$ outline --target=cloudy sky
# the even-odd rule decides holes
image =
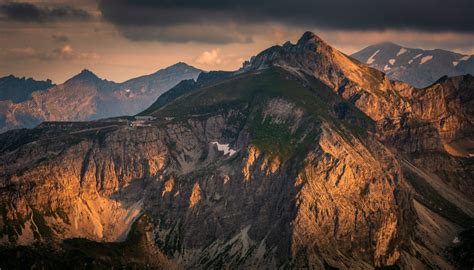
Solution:
[[[30,0],[20,1],[0,0],[0,76],[11,74],[42,79],[49,78],[59,83],[86,68],[109,80],[120,81],[133,77],[151,73],[180,61],[208,70],[233,70],[239,68],[243,61],[272,45],[281,44],[288,40],[295,42],[305,30],[312,31],[343,52],[350,54],[371,44],[386,41],[390,41],[409,47],[418,47],[427,49],[440,48],[474,55],[474,0],[464,0],[277,0],[97,0]]]

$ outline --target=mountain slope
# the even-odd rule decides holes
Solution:
[[[37,81],[31,78],[18,78],[12,75],[10,75],[0,78],[0,101],[10,100],[14,103],[18,103],[27,100],[31,97],[32,92],[37,91],[43,91],[55,85],[49,80],[43,81]]]
[[[460,232],[472,226],[474,213],[472,190],[473,166],[471,155],[473,86],[474,77],[467,76],[445,79],[425,89],[417,89],[405,84],[388,80],[383,73],[352,60],[331,47],[312,33],[305,33],[298,43],[273,47],[257,55],[242,69],[231,74],[218,75],[212,80],[199,80],[188,88],[177,85],[173,96],[151,106],[142,114],[156,117],[138,126],[128,117],[81,123],[45,123],[32,130],[15,130],[0,135],[0,193],[2,241],[13,245],[39,243],[65,244],[64,239],[81,237],[94,241],[119,241],[125,237],[143,212],[149,219],[146,243],[156,249],[160,262],[186,268],[312,268],[369,269],[392,266],[404,269],[433,268],[452,268],[456,262],[450,261],[445,251]],[[109,243],[96,244],[100,254],[109,248]],[[99,255],[90,259],[101,263],[104,258]]]
[[[148,108],[144,111],[139,114],[141,115],[147,115],[178,98],[195,90],[206,85],[212,84],[212,83],[221,79],[224,79],[233,75],[233,72],[219,71],[212,71],[208,72],[201,72],[196,80],[184,80],[182,81],[174,87],[164,93]]]
[[[129,80],[123,83],[116,83],[100,79],[90,71],[84,70],[64,83],[50,88],[46,91],[39,91],[33,92],[31,99],[19,103],[15,103],[7,101],[3,102],[0,117],[0,131],[24,127],[31,128],[44,121],[82,121],[122,115],[133,115],[148,107],[158,96],[181,81],[188,79],[195,79],[201,71],[183,63],[179,63],[152,74]]]
[[[391,155],[385,150],[370,151],[363,144],[377,145],[376,141],[360,141],[349,131],[356,128],[331,113],[333,103],[342,102],[329,88],[315,81],[312,87],[306,88],[285,71],[269,69],[257,74],[247,73],[193,93],[189,99],[180,99],[164,107],[153,115],[159,118],[174,117],[169,123],[136,129],[120,126],[102,129],[104,141],[100,143],[86,139],[91,135],[86,129],[82,133],[66,128],[66,139],[59,140],[53,135],[47,135],[47,127],[38,130],[40,138],[48,138],[39,144],[75,152],[79,160],[69,155],[45,153],[33,158],[51,160],[33,170],[25,169],[32,160],[17,167],[7,166],[5,178],[12,179],[11,173],[25,170],[19,180],[26,189],[33,188],[27,179],[44,178],[36,173],[45,170],[57,175],[55,181],[69,180],[67,186],[78,185],[71,190],[84,190],[82,197],[89,205],[101,204],[103,208],[113,207],[112,195],[123,207],[112,211],[118,213],[111,219],[97,210],[101,226],[87,228],[86,224],[78,223],[83,232],[76,231],[59,217],[50,219],[65,233],[51,233],[49,237],[65,238],[72,234],[95,239],[116,239],[128,225],[119,219],[134,212],[135,207],[155,218],[155,240],[162,251],[168,255],[179,253],[188,260],[185,264],[216,267],[221,263],[246,266],[271,263],[283,265],[288,263],[322,265],[326,262],[332,265],[392,264],[393,260],[373,253],[356,252],[346,257],[340,257],[339,253],[348,254],[352,247],[347,245],[343,235],[353,230],[352,226],[338,228],[338,221],[343,224],[352,220],[354,212],[385,213],[360,222],[374,225],[374,230],[359,229],[353,242],[365,249],[385,249],[393,237],[395,245],[383,254],[396,252],[399,242],[392,236],[381,236],[374,244],[367,242],[367,236],[397,223],[397,208],[390,165],[376,161]],[[80,215],[93,215],[81,210],[74,210],[80,198],[67,199],[62,195],[57,208],[51,209],[53,213],[65,211],[71,224],[85,221]],[[308,209],[296,208],[296,204],[321,207],[319,215],[331,211],[327,217],[321,217],[321,223],[313,227],[307,217]],[[296,255],[308,248],[307,255],[315,255],[313,250],[326,245],[331,240],[335,249],[310,260]],[[333,204],[330,198],[315,200],[311,194],[316,189],[330,189],[328,196],[338,196],[338,204]],[[360,192],[375,175],[380,177],[371,184],[385,194]],[[228,146],[238,152],[231,156],[223,154],[214,146],[213,142]],[[21,159],[23,150],[29,152],[27,144],[20,152],[8,152],[3,157],[9,160]],[[31,225],[27,224],[16,241],[26,241]],[[115,232],[107,228],[113,224],[123,224],[122,230]],[[119,150],[133,146],[136,156]],[[392,215],[394,220],[382,226],[385,215]],[[327,177],[316,173],[320,165],[327,171]],[[304,235],[309,233],[316,244],[305,242]],[[66,187],[59,186],[52,194],[64,193]],[[368,119],[353,117],[369,127]],[[353,151],[352,146],[366,154],[365,158]],[[47,204],[36,201],[37,208],[44,209]],[[299,227],[292,232],[290,224],[292,220]],[[25,212],[18,215],[28,216],[31,207],[26,206]],[[356,114],[350,104],[346,114]],[[109,157],[120,162],[113,165],[107,161]],[[365,199],[373,202],[378,206],[365,205]],[[51,165],[61,159],[63,166]],[[356,179],[353,175],[352,170],[360,171]],[[170,237],[176,237],[179,244],[170,241]],[[142,190],[133,179],[140,179]],[[244,260],[255,256],[261,260]],[[327,231],[334,232],[328,240]],[[347,191],[339,195],[340,187]],[[204,249],[206,243],[212,243],[209,248]],[[175,227],[184,228],[173,233]],[[293,254],[286,253],[291,246]]]
[[[159,96],[166,91],[174,86],[179,82],[183,80],[190,79],[196,79],[197,77],[202,71],[184,63],[180,62],[178,63],[149,75],[147,75],[131,79],[124,82],[120,85],[124,88],[137,89],[141,92],[152,92]]]
[[[466,55],[438,49],[432,50],[426,50],[403,47],[393,43],[380,43],[363,49],[351,56],[359,61],[384,72],[392,79],[406,82],[416,87],[425,87],[433,83],[443,76],[453,76],[469,74],[474,75],[474,58],[470,55]]]

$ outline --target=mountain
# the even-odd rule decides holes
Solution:
[[[196,80],[184,80],[182,81],[174,87],[164,93],[148,108],[139,114],[145,116],[154,111],[182,96],[199,88],[212,82],[218,81],[225,78],[232,76],[234,72],[218,71],[212,71],[208,72],[201,72]]]
[[[101,118],[125,115],[132,115],[138,113],[147,107],[160,95],[183,80],[196,78],[202,71],[183,63],[179,63],[152,74],[132,79],[122,83],[117,83],[101,79],[89,70],[84,70],[62,84],[50,88],[46,91],[33,91],[31,98],[25,101],[17,103],[10,101],[0,101],[0,132],[16,128],[31,128],[44,121],[72,121],[93,120]]]
[[[143,76],[137,78],[131,79],[121,84],[123,88],[137,89],[141,92],[155,92],[158,90],[158,96],[165,92],[174,86],[178,83],[183,80],[192,79],[196,79],[198,75],[202,73],[202,70],[197,69],[192,66],[179,62],[179,63],[158,71],[152,74]],[[139,110],[142,110],[149,106],[147,106]]]
[[[433,83],[443,76],[453,76],[469,74],[474,75],[474,57],[471,55],[464,55],[457,53],[439,49],[431,50],[426,50],[403,47],[393,43],[380,43],[363,49],[351,56],[359,61],[384,72],[392,79],[403,81],[417,87],[425,87]]]
[[[7,76],[0,78],[0,101],[6,100],[10,100],[14,103],[18,103],[30,99],[32,92],[37,91],[44,91],[53,86],[51,80],[41,81],[37,81],[31,78],[19,78],[12,75]]]
[[[168,98],[160,98],[138,117],[122,117],[86,122],[46,122],[31,130],[13,130],[0,135],[0,224],[3,246],[0,250],[1,268],[49,266],[58,268],[92,264],[99,268],[124,267],[147,268],[256,268],[371,269],[389,267],[404,269],[471,267],[468,254],[472,253],[470,242],[474,220],[473,156],[474,77],[467,75],[441,79],[427,88],[416,88],[398,81],[391,81],[384,73],[356,61],[333,48],[311,32],[306,32],[297,43],[271,47],[252,58],[239,70],[231,73],[216,72],[198,76],[197,81],[184,81],[168,91]]]

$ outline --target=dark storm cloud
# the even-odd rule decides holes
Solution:
[[[39,22],[37,23],[60,21],[83,21],[88,20],[92,18],[91,14],[84,10],[68,6],[42,7],[36,5],[31,3],[23,2],[9,2],[0,4],[0,12],[5,16],[11,20],[15,21],[26,22]]]
[[[242,31],[230,31],[220,27],[204,26],[197,29],[191,26],[179,27],[159,27],[137,26],[132,26],[120,29],[122,34],[128,39],[134,41],[150,41],[159,40],[165,42],[173,42],[182,43],[192,41],[205,43],[207,42],[219,44],[238,43],[248,43],[252,41],[251,35],[241,28]]]
[[[228,25],[234,24],[241,25],[253,25],[261,23],[279,23],[292,26],[311,27],[318,27],[327,29],[354,30],[412,29],[426,31],[448,31],[474,33],[474,17],[471,13],[474,9],[474,0],[456,0],[452,1],[440,0],[313,0],[243,0],[239,1],[219,0],[157,0],[99,0],[99,8],[105,19],[117,25],[120,31],[126,36],[133,34],[135,40],[140,39],[137,33],[130,32],[140,26],[149,26],[163,28],[180,25],[194,26],[198,30],[203,27],[211,25],[219,25],[224,28]],[[180,38],[193,40],[192,36]],[[160,40],[160,35],[154,35],[156,39]]]

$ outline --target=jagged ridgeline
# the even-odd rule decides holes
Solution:
[[[334,49],[312,33],[306,32],[297,43],[272,47],[255,56],[238,71],[201,73],[197,80],[184,80],[164,94],[144,112],[134,117],[122,117],[82,123],[44,123],[32,130],[15,130],[0,135],[0,190],[2,250],[2,268],[35,267],[56,268],[60,267],[213,268],[311,268],[372,269],[380,267],[417,268],[450,268],[468,266],[469,238],[474,212],[472,119],[474,78],[470,76],[445,78],[426,88],[418,89],[403,83],[389,80],[384,73],[368,67]]]
[[[88,121],[112,117],[135,114],[144,110],[159,96],[183,80],[194,80],[202,71],[184,63],[178,63],[151,74],[142,76],[118,83],[102,79],[92,72],[85,69],[62,84],[52,85],[50,80],[44,82],[10,76],[0,78],[0,133],[8,130],[22,128],[32,128],[44,121]]]
[[[474,74],[474,57],[471,55],[465,55],[454,52],[439,49],[427,50],[403,47],[393,43],[387,42],[373,45],[351,55],[354,58],[372,67],[385,72],[392,80],[400,80],[416,87],[422,87],[429,86],[443,76],[456,76],[468,74]]]

